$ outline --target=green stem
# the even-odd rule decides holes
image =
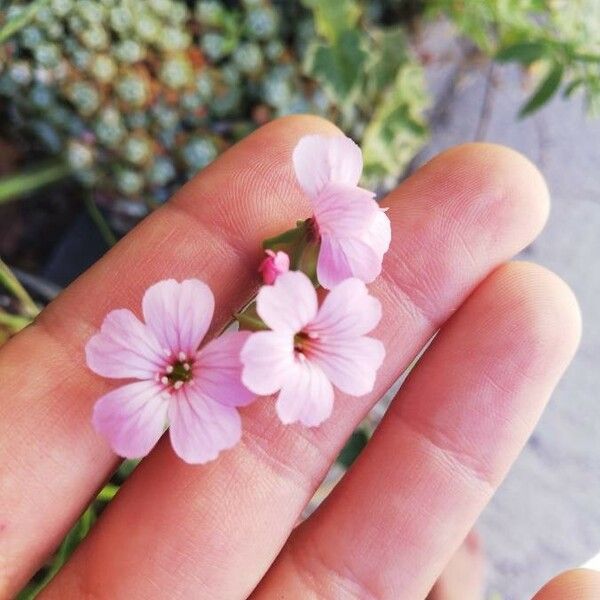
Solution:
[[[24,328],[31,323],[31,319],[22,316],[10,314],[0,310],[0,325],[3,325],[9,328],[12,333],[16,333]]]
[[[28,171],[0,179],[0,204],[12,200],[20,198],[38,189],[62,179],[69,175],[71,171],[70,167],[61,160],[57,160],[36,167]]]
[[[119,490],[119,486],[110,483],[106,485],[99,493],[95,499],[102,502],[110,502],[114,497]]]
[[[13,35],[19,31],[32,21],[39,9],[48,3],[48,0],[36,0],[30,4],[17,16],[6,22],[0,30],[0,43],[3,43]]]
[[[25,289],[6,264],[0,259],[0,284],[4,286],[8,292],[20,301],[21,305],[27,316],[33,318],[39,314],[40,310],[36,304]]]
[[[97,227],[108,247],[112,247],[117,243],[117,239],[103,215],[89,193],[84,194],[84,201],[89,215]]]

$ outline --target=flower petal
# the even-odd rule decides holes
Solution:
[[[349,277],[355,277],[367,283],[371,282],[378,276],[381,271],[382,258],[366,243],[356,238],[337,238],[324,234],[321,239],[321,244],[317,261],[317,277],[320,284],[327,289],[331,289]]]
[[[351,339],[338,339],[324,340],[318,344],[318,349],[311,351],[310,360],[318,364],[331,382],[343,392],[353,396],[361,396],[373,390],[377,372],[385,357],[385,347],[381,341],[365,336]]]
[[[274,393],[280,389],[294,363],[293,334],[285,332],[263,331],[251,334],[241,350],[241,360],[243,365],[242,376],[242,382],[248,389],[257,394],[264,395]]]
[[[194,364],[194,382],[196,387],[202,395],[227,406],[244,406],[250,403],[256,398],[256,394],[247,389],[241,381],[242,364],[240,356],[242,348],[250,336],[250,332],[230,332],[212,340],[198,352]]]
[[[378,255],[382,259],[385,254],[388,250],[391,242],[391,223],[389,217],[380,207],[374,214],[369,225],[365,230],[362,236],[362,240],[370,246]]]
[[[358,187],[335,183],[327,183],[314,203],[314,214],[320,233],[340,238],[347,237],[360,237],[368,229],[376,214],[382,211],[374,199],[372,192]]]
[[[93,410],[92,423],[96,431],[106,438],[114,452],[125,458],[139,458],[145,456],[155,445],[163,433],[166,423],[168,401],[159,385],[150,381],[141,381],[122,386],[102,396],[96,403]]]
[[[358,187],[351,188],[337,184],[327,184],[315,204],[315,217],[321,237],[321,244],[317,266],[317,274],[320,284],[329,289],[346,278],[354,276],[366,282],[371,282],[379,275],[384,254],[388,250],[391,238],[391,225],[388,217],[373,198],[371,193]]]
[[[175,453],[184,461],[191,464],[202,464],[216,458],[220,451],[233,447],[241,438],[241,420],[238,412],[235,408],[223,405],[201,395],[194,385],[186,385],[171,396],[168,411],[170,426],[170,438]]]
[[[309,360],[295,360],[294,368],[290,370],[276,402],[277,413],[283,424],[290,424],[298,421],[307,426],[316,426],[320,424],[330,416],[333,408],[334,392],[330,382],[320,367]]]
[[[86,360],[88,367],[96,373],[104,377],[121,378],[153,379],[155,375],[165,364],[165,357],[161,350],[161,346],[153,334],[129,309],[119,309],[110,312],[104,319],[99,333],[92,336],[85,346]]]
[[[290,271],[279,276],[272,286],[262,286],[257,295],[257,312],[264,322],[272,329],[278,331],[295,333],[301,330],[307,323],[313,319],[317,312],[317,299],[316,292],[310,280],[304,273],[297,271]]]
[[[343,183],[353,187],[357,184],[363,168],[362,154],[360,149],[351,139],[341,135],[333,136],[326,136],[318,135],[307,135],[300,139],[293,152],[293,162],[297,179],[306,194],[312,199],[317,197],[326,183],[331,182]]]
[[[338,339],[354,338],[365,334],[373,330],[380,321],[382,313],[382,307],[378,299],[370,295],[364,282],[356,278],[350,278],[335,286],[327,295],[320,308],[316,317],[307,327],[307,331],[315,333],[326,338],[334,337]]]
[[[160,342],[162,348],[170,351],[175,354],[183,352],[190,356],[196,351],[205,334],[211,322],[214,310],[214,296],[208,285],[198,279],[191,279],[185,280],[180,283],[172,279],[161,281],[151,286],[144,295],[142,306],[145,322]]]

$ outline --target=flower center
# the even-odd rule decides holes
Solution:
[[[166,367],[165,371],[161,374],[160,379],[161,383],[176,390],[180,389],[184,384],[192,380],[193,376],[192,367],[193,361],[187,357],[186,353],[180,352],[176,360]]]
[[[317,333],[301,331],[294,336],[294,350],[297,356],[306,357],[306,356],[314,345],[315,341],[319,339],[319,335]]]

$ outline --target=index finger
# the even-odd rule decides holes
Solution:
[[[85,367],[83,344],[98,326],[107,310],[127,306],[138,312],[141,296],[149,284],[166,277],[181,279],[196,274],[212,287],[217,302],[212,331],[220,329],[258,283],[256,274],[261,240],[287,227],[308,210],[303,197],[298,190],[287,160],[297,139],[305,133],[336,133],[336,128],[326,121],[312,117],[289,117],[271,123],[232,148],[187,185],[166,205],[139,225],[91,269],[82,276],[43,312],[39,320],[0,350],[0,376],[2,395],[0,402],[0,598],[10,597],[18,590],[60,540],[116,465],[116,457],[90,426],[91,404],[110,387]]]

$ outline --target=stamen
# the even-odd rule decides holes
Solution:
[[[176,390],[178,390],[183,386],[184,382],[185,381],[179,380],[178,380],[174,382],[173,387]]]
[[[168,365],[166,368],[167,375],[172,373],[174,369],[173,365]]]
[[[189,371],[190,369],[191,368],[189,363],[185,362],[183,365],[183,367],[185,371]]]
[[[168,377],[166,376],[162,376],[160,380],[162,384],[167,385],[168,385],[169,381]]]

